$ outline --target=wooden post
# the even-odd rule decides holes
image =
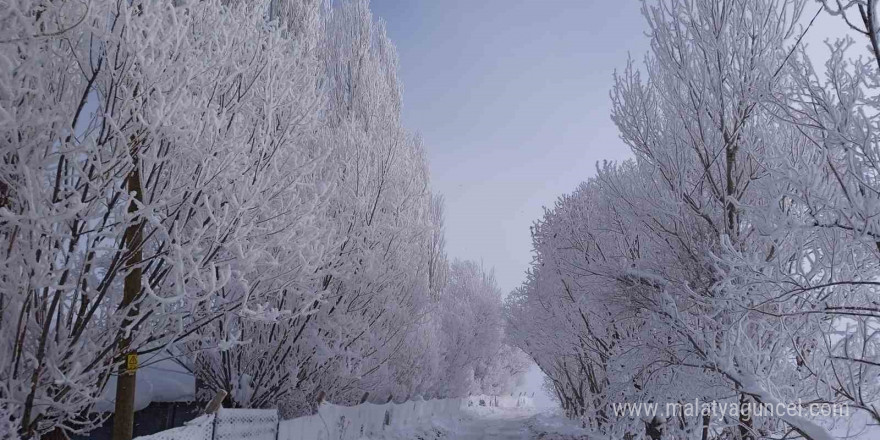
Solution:
[[[228,393],[224,390],[219,390],[208,404],[205,410],[205,414],[212,414],[218,411],[222,406],[223,401],[226,397]]]

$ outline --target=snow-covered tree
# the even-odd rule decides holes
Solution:
[[[294,306],[303,312],[279,316],[278,322],[257,322],[243,313],[216,321],[203,333],[208,346],[218,339],[226,341],[221,350],[202,350],[196,359],[196,370],[206,395],[219,389],[232,390],[227,403],[236,406],[271,407],[281,403],[286,416],[310,412],[318,395],[337,403],[358,402],[366,392],[376,400],[425,393],[434,382],[436,368],[419,360],[436,359],[433,318],[439,293],[444,290],[446,264],[442,225],[442,198],[431,193],[422,139],[404,130],[400,119],[401,95],[395,50],[385,33],[383,24],[373,19],[366,1],[348,1],[320,11],[319,40],[312,45],[319,60],[321,107],[316,112],[318,138],[313,147],[327,152],[314,176],[328,182],[325,204],[310,213],[319,224],[314,231],[323,245],[303,262],[280,259],[267,269],[258,271],[265,278],[273,269],[295,284],[273,284],[273,307],[283,309]],[[293,248],[292,257],[301,255]]]
[[[532,230],[536,258],[525,284],[508,300],[508,330],[547,374],[567,413],[585,418],[596,427],[617,436],[630,435],[658,438],[662,435],[761,439],[793,432],[805,438],[829,438],[828,432],[813,420],[787,416],[755,419],[742,414],[713,420],[696,415],[674,419],[622,417],[608,412],[609,401],[671,402],[720,400],[741,404],[841,400],[826,392],[817,396],[808,379],[809,362],[826,362],[833,357],[812,360],[824,335],[832,335],[835,325],[819,318],[808,319],[820,293],[786,289],[787,278],[813,284],[837,271],[812,262],[827,259],[849,267],[838,237],[823,239],[803,227],[808,210],[793,193],[802,190],[829,193],[816,183],[834,184],[833,175],[818,162],[803,168],[805,147],[803,131],[780,116],[779,107],[795,108],[797,78],[791,71],[803,1],[733,1],[703,2],[664,0],[644,4],[652,48],[641,73],[631,65],[615,79],[612,117],[636,159],[599,168],[597,176],[558,202]],[[793,183],[793,176],[815,178],[812,186]],[[865,301],[850,296],[850,306]]]
[[[772,288],[774,302],[797,305],[776,316],[788,322],[789,338],[795,342],[800,377],[813,385],[812,399],[845,403],[865,413],[876,423],[880,420],[877,404],[880,399],[880,389],[876,380],[880,359],[874,335],[880,313],[876,305],[877,275],[880,271],[880,244],[877,219],[879,138],[877,81],[880,77],[880,51],[878,43],[877,1],[821,2],[826,12],[843,20],[866,46],[866,51],[860,52],[853,48],[855,42],[847,36],[828,43],[829,56],[820,74],[804,50],[795,51],[786,67],[788,82],[773,90],[767,105],[777,116],[779,123],[793,132],[790,145],[776,145],[768,165],[777,179],[779,209],[765,213],[765,218],[788,233],[776,235],[784,260],[763,262],[735,259],[752,281]]]
[[[92,409],[112,374],[124,372],[127,355],[158,353],[165,347],[188,339],[232,310],[257,320],[309,310],[313,300],[286,304],[284,313],[273,309],[272,299],[298,287],[297,271],[310,274],[327,246],[318,215],[332,183],[323,165],[329,154],[313,128],[318,102],[318,59],[303,51],[318,36],[266,22],[266,2],[223,5],[218,1],[176,6],[169,2],[91,2],[87,4],[12,2],[3,11],[0,42],[3,157],[0,231],[6,244],[0,272],[0,331],[4,355],[0,360],[0,397],[22,435],[29,438],[53,429],[84,433],[103,418]]]

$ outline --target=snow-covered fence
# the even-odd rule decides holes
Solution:
[[[238,439],[259,440],[350,440],[380,434],[384,431],[428,425],[433,417],[454,418],[460,416],[463,403],[462,399],[439,399],[435,400],[413,400],[398,404],[394,403],[376,404],[366,403],[349,407],[323,403],[315,415],[280,421],[276,410],[222,409],[215,415],[205,415],[187,423],[182,427],[164,431],[153,435],[140,437],[135,440],[227,440]]]
[[[175,428],[147,436],[137,437],[137,440],[236,440],[240,439],[257,440],[277,440],[279,421],[277,410],[241,409],[220,409],[214,414],[204,415],[186,423],[183,427]]]
[[[213,440],[236,440],[246,438],[250,440],[276,440],[278,431],[279,419],[277,410],[243,409],[220,409],[217,413],[214,420],[213,435]]]

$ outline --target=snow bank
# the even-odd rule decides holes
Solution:
[[[220,409],[216,414],[204,415],[186,423],[184,427],[174,428],[151,435],[138,437],[135,440],[236,440],[244,438],[251,440],[275,440],[279,422],[277,410],[231,409]]]
[[[214,421],[214,415],[204,415],[186,423],[183,427],[175,428],[157,433],[152,435],[137,437],[136,440],[212,440]]]
[[[403,403],[373,404],[368,403],[349,407],[330,404],[323,404],[316,415],[281,421],[278,440],[288,440],[311,439],[320,440],[329,439],[354,440],[366,437],[377,437],[388,431],[396,432],[430,424],[435,419],[455,419],[461,417],[463,400],[459,399],[440,399],[436,400],[416,400]]]
[[[195,380],[192,374],[174,360],[166,359],[139,368],[137,372],[135,391],[135,410],[140,410],[145,408],[153,402],[189,402],[195,400]],[[109,380],[96,407],[96,412],[113,412],[115,403],[116,383],[115,374]]]

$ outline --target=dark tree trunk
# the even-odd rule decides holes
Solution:
[[[663,423],[655,417],[650,422],[645,424],[645,433],[647,437],[653,440],[661,440],[662,434],[662,427]]]
[[[133,435],[135,390],[136,380],[137,354],[131,350],[131,337],[123,337],[119,340],[119,352],[125,357],[125,361],[120,365],[117,383],[113,430],[113,440],[131,440]],[[128,227],[123,238],[126,243],[126,250],[128,254],[127,265],[129,271],[124,280],[123,298],[119,308],[127,311],[124,322],[124,328],[131,326],[137,315],[137,306],[135,302],[140,294],[142,286],[142,270],[141,266],[143,234],[141,221],[134,221]],[[138,151],[138,141],[133,139],[132,151],[133,169],[128,179],[128,191],[134,194],[135,199],[140,203],[143,199],[143,194],[139,170]],[[133,201],[128,208],[128,213],[133,213],[138,210],[137,206]]]

